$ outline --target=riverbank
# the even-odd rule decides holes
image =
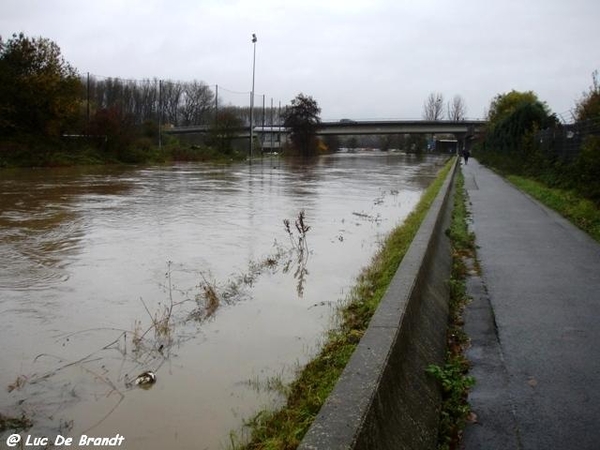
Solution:
[[[344,307],[339,310],[339,325],[328,333],[327,339],[317,357],[308,363],[295,380],[285,391],[287,395],[286,405],[278,411],[260,411],[249,423],[249,443],[234,442],[233,447],[237,449],[260,449],[265,448],[292,449],[297,447],[332,390],[368,326],[371,319],[435,198],[454,164],[454,160],[450,160],[442,169],[435,180],[424,193],[415,209],[402,224],[391,232],[369,266],[363,270]]]
[[[143,140],[132,146],[115,147],[107,145],[101,137],[82,136],[59,140],[43,141],[32,139],[24,139],[0,143],[0,168],[68,167],[103,165],[159,164],[177,162],[229,162],[242,161],[247,158],[247,153],[233,150],[226,152],[220,151],[208,146],[198,146],[183,144],[172,138],[165,138],[165,142],[160,147],[154,142],[149,139]]]

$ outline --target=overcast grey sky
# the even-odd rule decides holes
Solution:
[[[591,83],[593,70],[600,68],[600,0],[299,0],[93,0],[0,0],[0,33],[5,39],[15,32],[48,38],[58,43],[66,60],[81,73],[132,79],[156,78],[189,81],[196,79],[219,87],[223,100],[237,104],[248,104],[248,96],[224,91],[250,92],[252,81],[252,32],[257,34],[255,92],[284,105],[301,92],[313,96],[322,108],[322,119],[421,118],[424,100],[430,92],[439,91],[449,100],[458,93],[466,100],[468,118],[482,117],[495,94],[516,90],[533,90],[555,112],[566,116]]]

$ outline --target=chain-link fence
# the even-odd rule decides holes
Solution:
[[[535,138],[540,148],[545,154],[552,155],[558,158],[570,161],[576,159],[587,136],[593,135],[600,136],[600,118],[592,119],[541,131],[536,134]]]

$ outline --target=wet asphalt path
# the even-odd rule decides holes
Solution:
[[[462,167],[472,212],[472,228],[476,235],[477,253],[481,266],[481,277],[475,276],[468,281],[468,288],[474,300],[465,313],[465,327],[473,342],[468,354],[477,383],[470,395],[469,400],[477,417],[477,423],[467,426],[462,446],[468,450],[553,449],[600,449],[600,245],[561,217],[522,193],[498,176],[471,159],[468,165]]]

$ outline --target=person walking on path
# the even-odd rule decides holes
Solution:
[[[462,157],[463,155],[465,165],[468,164],[468,160],[470,156],[470,154],[469,150],[465,148],[462,153]]]
[[[481,275],[475,275],[467,281],[468,292],[473,299],[464,312],[465,330],[472,341],[467,353],[476,382],[469,395],[469,401],[477,419],[464,431],[463,448],[467,450],[483,449],[490,450],[532,449],[583,450],[600,449],[600,286],[600,244],[555,213],[516,189],[502,178],[472,159],[472,164],[462,166],[472,214],[472,230],[475,234]]]

